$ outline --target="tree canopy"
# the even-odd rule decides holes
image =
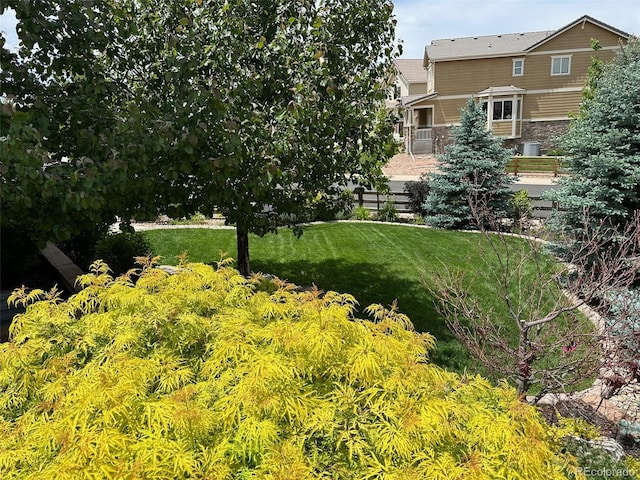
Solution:
[[[161,212],[179,216],[197,210],[209,212],[216,208],[238,229],[240,270],[249,273],[247,234],[251,231],[260,235],[275,229],[283,214],[302,219],[319,195],[337,203],[340,190],[352,179],[367,183],[381,178],[381,167],[391,150],[391,119],[377,115],[385,95],[385,85],[396,53],[391,1],[350,0],[296,1],[201,0],[159,1],[155,0],[94,2],[45,0],[34,4],[10,0],[6,5],[16,10],[22,47],[3,64],[8,87],[18,111],[5,119],[12,130],[3,154],[3,182],[10,187],[7,204],[17,220],[26,218],[25,198],[29,196],[35,211],[48,194],[51,224],[42,224],[39,236],[67,236],[92,223],[153,216]],[[38,149],[26,149],[28,159],[12,155],[27,141],[35,142]],[[31,137],[16,126],[21,120],[34,130]],[[90,221],[68,222],[75,213]],[[35,169],[42,165],[42,154],[50,166]]]
[[[117,42],[118,33],[110,16],[111,2],[55,2],[46,0],[41,2],[3,1],[0,13],[11,7],[16,13],[21,44],[19,52],[9,52],[2,46],[0,81],[3,105],[0,117],[0,173],[3,213],[1,221],[2,229],[15,229],[37,241],[65,239],[86,229],[103,229],[112,221],[124,198],[126,172],[111,149],[117,134],[117,105],[121,88],[109,80],[108,63],[103,61],[108,42]]]
[[[81,280],[84,290],[63,302],[52,293],[15,291],[13,301],[29,304],[26,313],[15,318],[11,341],[0,346],[0,474],[3,479],[25,478],[54,479],[75,477],[244,479],[249,478],[316,479],[321,478],[359,479],[366,478],[411,479],[488,478],[567,478],[573,465],[571,457],[560,452],[556,441],[563,432],[545,424],[534,408],[521,402],[510,386],[494,387],[480,377],[461,377],[438,368],[427,360],[435,341],[431,335],[415,333],[407,316],[375,304],[369,307],[370,321],[354,317],[355,300],[351,295],[316,291],[299,292],[289,283],[257,277],[246,279],[224,261],[213,267],[182,262],[173,276],[147,263],[135,286],[126,276],[113,280],[101,262]]]
[[[424,203],[425,220],[432,225],[441,228],[457,229],[462,228],[477,228],[478,220],[474,214],[484,210],[493,220],[507,216],[511,194],[509,187],[513,180],[506,172],[505,168],[512,152],[502,146],[502,140],[494,136],[486,127],[486,112],[481,104],[470,98],[461,113],[460,125],[452,127],[451,132],[453,143],[445,147],[445,153],[440,158],[440,171],[429,176],[429,192]]]

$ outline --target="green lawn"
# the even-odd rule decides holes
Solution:
[[[464,349],[450,334],[443,319],[434,310],[433,300],[420,279],[442,270],[443,266],[463,269],[472,275],[488,268],[480,258],[487,242],[479,234],[410,227],[399,224],[349,223],[329,223],[305,227],[303,236],[297,240],[290,229],[283,229],[276,235],[268,235],[262,238],[251,236],[250,247],[252,270],[272,274],[300,285],[316,285],[321,289],[349,293],[357,298],[362,309],[372,303],[389,305],[397,298],[400,310],[409,316],[418,331],[428,331],[437,338],[437,350],[432,357],[432,361],[457,371],[467,369],[478,371]],[[163,257],[163,263],[175,264],[177,255],[184,251],[188,252],[190,261],[212,263],[219,260],[222,251],[235,256],[235,231],[218,229],[167,229],[146,232],[156,254]],[[491,292],[490,282],[478,276],[473,283],[473,290],[488,306],[495,302],[495,294]],[[500,320],[502,305],[495,303],[496,322]]]

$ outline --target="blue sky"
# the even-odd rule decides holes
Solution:
[[[394,0],[397,23],[397,35],[404,45],[402,58],[422,58],[425,45],[435,39],[470,36],[550,30],[555,30],[586,14],[630,34],[640,35],[640,5],[638,0]],[[0,18],[0,29],[7,34],[8,45],[13,48],[18,44],[15,32],[15,19],[10,12],[5,12]]]
[[[635,0],[433,0],[394,0],[397,23],[396,33],[398,38],[403,40],[403,58],[422,58],[425,46],[435,39],[538,31],[559,29],[584,15],[588,15],[630,34],[640,35],[640,2]]]

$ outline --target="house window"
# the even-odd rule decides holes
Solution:
[[[556,57],[552,57],[551,75],[570,75],[571,56],[558,56]]]
[[[512,75],[515,76],[523,76],[524,74],[524,59],[514,59],[513,62],[513,71]]]
[[[513,101],[511,100],[493,101],[493,115],[492,117],[494,121],[503,120],[508,120],[512,119],[513,111]]]
[[[421,129],[428,128],[432,127],[432,111],[429,107],[424,109],[420,109],[416,110],[417,114],[417,128]]]

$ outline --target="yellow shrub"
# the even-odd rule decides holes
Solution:
[[[112,280],[101,263],[82,280],[85,289],[65,302],[44,294],[14,321],[11,342],[0,346],[0,479],[128,478],[284,479],[566,479],[574,464],[558,452],[552,434],[533,408],[521,403],[509,386],[493,387],[481,378],[463,378],[428,363],[428,350],[435,345],[432,335],[414,333],[407,317],[376,305],[368,308],[372,321],[355,318],[355,298],[333,292],[294,292],[291,285],[278,281],[266,290],[261,279],[246,280],[225,264],[216,269],[200,264],[183,264],[174,276],[148,266],[135,286],[125,278]],[[16,292],[13,301],[27,301],[25,292]]]

